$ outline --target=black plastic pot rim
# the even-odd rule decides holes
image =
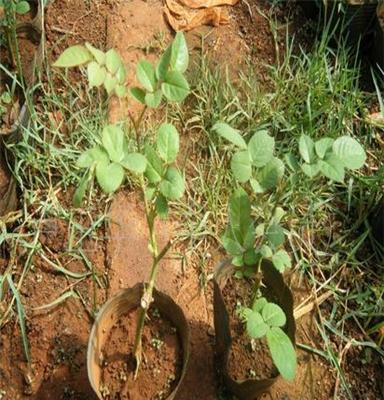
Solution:
[[[222,293],[222,289],[225,285],[226,277],[230,276],[234,269],[229,260],[225,260],[219,266],[214,275],[214,321],[216,337],[216,353],[218,369],[222,376],[225,384],[231,392],[241,400],[253,400],[257,398],[271,387],[276,381],[279,374],[277,370],[276,375],[266,379],[248,379],[241,381],[237,381],[231,378],[228,369],[229,357],[231,349],[232,340],[230,330],[230,318],[224,300]],[[275,268],[271,262],[267,260],[263,260],[261,267],[264,284],[278,299],[274,301],[283,308],[287,318],[287,324],[284,330],[295,345],[295,322],[293,314],[293,297],[291,291],[285,283],[282,276]]]
[[[140,302],[144,288],[144,283],[138,283],[134,287],[121,290],[106,302],[99,311],[92,328],[89,338],[87,352],[87,369],[89,381],[93,390],[100,400],[103,399],[99,389],[100,381],[100,375],[97,379],[99,384],[95,381],[95,368],[103,368],[96,360],[101,361],[101,358],[97,351],[101,352],[108,338],[108,334],[120,316],[132,310],[140,307]],[[163,315],[172,322],[177,330],[182,348],[182,368],[180,376],[176,386],[172,392],[165,400],[173,400],[181,386],[187,369],[189,358],[190,331],[188,322],[181,308],[167,295],[154,289],[153,296],[154,300],[152,305],[160,310]],[[125,307],[120,314],[116,312],[116,305],[121,307],[128,295],[133,295],[135,300],[130,299],[129,303],[129,307]],[[102,321],[104,318],[108,318],[108,329],[101,329]],[[115,314],[114,312],[112,307],[115,307]]]

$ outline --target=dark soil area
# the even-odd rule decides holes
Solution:
[[[165,399],[172,391],[177,383],[180,376],[182,363],[182,351],[176,328],[167,320],[160,315],[157,309],[149,309],[148,320],[145,325],[143,335],[143,362],[136,380],[134,379],[135,363],[133,351],[137,321],[137,311],[125,315],[112,327],[108,342],[103,350],[104,363],[102,377],[101,391],[106,399],[125,399],[146,400]]]

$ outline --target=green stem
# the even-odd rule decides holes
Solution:
[[[149,202],[145,193],[145,184],[144,177],[141,175],[140,183],[144,204],[146,219],[149,231],[149,245],[152,257],[152,265],[148,283],[144,285],[144,291],[140,302],[140,306],[137,323],[134,348],[133,352],[135,357],[136,363],[134,378],[136,379],[139,371],[142,360],[142,337],[147,313],[153,300],[153,290],[155,286],[156,278],[158,273],[160,262],[173,244],[170,240],[159,253],[155,230],[155,222],[157,214],[153,202]],[[131,120],[135,131],[138,151],[140,151],[141,147],[141,126],[147,107],[145,106],[136,121],[130,114]]]
[[[157,244],[154,226],[156,213],[148,206],[148,202],[144,200],[145,206],[146,214],[150,235],[150,245],[152,256],[152,266],[150,274],[149,283],[145,285],[143,295],[141,299],[140,308],[137,325],[135,337],[134,353],[136,361],[135,378],[136,380],[142,360],[142,338],[146,316],[149,308],[153,300],[153,292],[159,268],[160,262],[172,245],[172,241],[169,241],[159,254]],[[144,191],[144,187],[142,184],[142,190]],[[143,193],[144,197],[145,199],[145,194]]]

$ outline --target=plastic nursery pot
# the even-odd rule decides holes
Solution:
[[[384,71],[384,2],[377,7],[377,16],[375,24],[374,39],[374,45],[372,55],[372,57],[374,64],[379,66]]]
[[[376,241],[384,248],[384,198],[378,205],[376,209],[372,214],[371,218],[370,219],[372,229],[372,233]]]
[[[109,334],[112,328],[123,315],[139,307],[144,287],[143,283],[140,283],[131,288],[121,290],[116,295],[106,302],[99,312],[92,328],[89,338],[87,356],[87,365],[88,377],[92,388],[100,400],[103,399],[100,389],[102,382],[102,351],[109,337]],[[165,318],[172,322],[177,331],[182,349],[182,368],[179,380],[176,386],[170,395],[165,400],[173,400],[183,381],[187,367],[189,356],[189,325],[181,308],[167,295],[154,289],[152,306],[156,307]]]
[[[229,314],[226,307],[222,291],[225,286],[227,281],[232,278],[234,269],[228,262],[221,264],[214,278],[214,323],[216,338],[216,359],[219,372],[227,388],[240,400],[253,400],[257,399],[264,393],[269,390],[276,381],[279,375],[277,368],[274,375],[267,379],[249,379],[241,381],[236,381],[230,376],[229,369],[229,358],[232,340],[231,336]],[[269,300],[274,302],[280,306],[286,314],[287,320],[284,330],[291,340],[295,345],[295,332],[296,328],[293,313],[293,297],[290,290],[283,280],[282,275],[278,272],[270,261],[264,260],[261,265],[261,269],[263,276],[262,281],[265,286],[263,290],[263,295]],[[255,369],[256,373],[258,363],[257,358],[255,358]]]
[[[0,137],[0,218],[8,213],[17,210],[17,204],[16,183],[8,170],[8,167],[6,162],[3,144]]]
[[[381,0],[347,0],[344,2],[337,0],[309,0],[305,1],[303,0],[298,2],[304,10],[307,16],[311,18],[317,18],[321,15],[325,17],[325,21],[331,32],[335,32],[337,38],[340,36],[346,39],[348,44],[352,46],[357,46],[360,42],[360,47],[364,47],[371,46],[371,40],[364,42],[364,37],[373,32],[376,14],[376,8]]]

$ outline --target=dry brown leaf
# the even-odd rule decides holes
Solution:
[[[175,0],[166,0],[166,6],[164,11],[168,21],[172,28],[176,31],[187,31],[203,25],[209,25],[218,26],[222,24],[229,24],[229,16],[223,7],[214,7],[206,9],[194,10],[183,6]]]
[[[220,6],[227,5],[232,5],[230,6],[237,4],[239,0],[179,0],[181,4],[182,4],[188,7],[196,9],[201,8],[207,8]]]

